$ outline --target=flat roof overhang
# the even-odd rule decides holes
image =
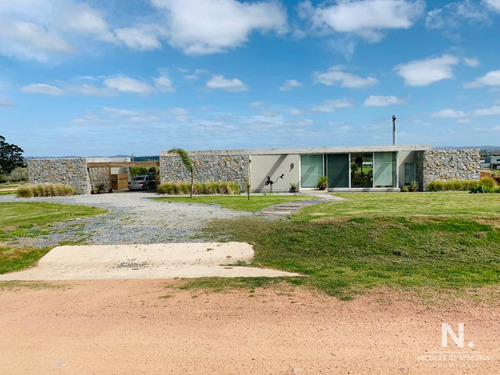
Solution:
[[[227,150],[215,150],[193,151],[188,151],[189,154],[195,156],[200,155],[278,155],[282,154],[293,155],[328,154],[358,153],[361,152],[387,152],[410,151],[427,151],[432,149],[432,145],[390,145],[386,146],[360,146],[338,147],[325,147],[303,148],[262,149]],[[166,151],[164,152],[160,152],[160,156],[164,156],[171,155]]]
[[[87,168],[102,168],[123,167],[158,167],[159,165],[159,161],[143,161],[139,162],[87,162]]]

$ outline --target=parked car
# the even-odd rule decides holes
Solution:
[[[148,190],[155,189],[156,187],[156,180],[155,176],[149,175],[137,175],[130,181],[128,186],[129,190]]]

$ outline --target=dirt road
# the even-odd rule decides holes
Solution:
[[[141,280],[96,280],[92,281],[48,282],[41,288],[0,288],[0,369],[2,374],[437,374],[500,374],[500,309],[496,306],[471,307],[461,304],[451,307],[430,307],[414,302],[396,301],[397,296],[363,296],[347,302],[297,289],[258,289],[253,293],[245,290],[226,293],[206,293],[192,290],[182,291],[170,287],[177,281]],[[458,336],[458,323],[464,322],[464,348],[459,348],[448,334],[448,349],[441,346],[442,322],[447,322]],[[439,362],[439,353],[448,360]]]

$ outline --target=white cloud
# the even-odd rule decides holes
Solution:
[[[0,98],[0,107],[13,107],[14,105],[12,101],[8,99],[2,98]]]
[[[480,65],[480,63],[478,59],[476,58],[464,58],[464,64],[471,67],[476,67]]]
[[[33,59],[43,61],[47,61],[52,54],[61,55],[73,53],[75,50],[73,46],[59,35],[35,24],[30,22],[12,22],[9,20],[2,20],[0,17],[0,53],[12,57],[23,59]]]
[[[431,117],[438,118],[462,118],[467,116],[463,111],[451,109],[447,108],[449,109],[445,109],[435,112],[431,113]]]
[[[366,106],[385,106],[403,104],[405,103],[405,100],[397,97],[395,96],[383,96],[371,95],[364,101],[363,105]]]
[[[118,117],[130,116],[134,116],[138,114],[138,112],[129,110],[120,109],[107,107],[103,107],[103,112],[104,112],[115,118]]]
[[[150,50],[161,49],[162,46],[154,30],[150,27],[143,27],[141,28],[123,28],[115,29],[115,34],[117,39],[128,47],[135,50],[143,51]]]
[[[184,108],[180,107],[176,107],[169,110],[169,114],[176,116],[185,116],[189,115],[189,111]]]
[[[473,113],[478,116],[493,115],[500,115],[500,106],[491,106],[493,107],[482,109],[477,110]]]
[[[255,31],[284,33],[287,29],[287,17],[285,8],[277,2],[265,2],[243,3],[233,0],[192,0],[188,1],[168,0],[152,0],[153,6],[164,11],[167,19],[168,31],[167,29],[169,43],[174,47],[182,49],[186,54],[205,54],[221,52],[240,46],[247,41],[250,33]]]
[[[147,94],[153,91],[153,87],[144,82],[133,79],[129,77],[122,76],[120,77],[108,78],[104,80],[104,85],[111,89],[121,92],[128,93]]]
[[[464,123],[469,123],[472,121],[468,118],[459,118],[457,121],[457,123],[466,124]]]
[[[383,31],[390,29],[409,29],[414,23],[422,14],[425,8],[425,2],[421,0],[412,1],[402,0],[374,0],[340,1],[333,5],[320,5],[314,8],[310,0],[299,3],[299,16],[310,20],[314,29],[327,33],[333,31],[340,33],[353,33],[371,42],[379,42],[384,36]]]
[[[434,58],[429,58],[421,60],[416,60],[403,64],[401,64],[395,67],[397,74],[404,78],[406,85],[413,86],[425,86],[442,80],[454,78],[452,67],[459,62],[458,58],[445,54],[440,57]]]
[[[230,79],[226,78],[221,75],[215,75],[205,84],[209,88],[216,89],[220,89],[230,91],[247,91],[248,89],[246,85],[240,80],[236,78]]]
[[[478,88],[486,86],[500,86],[500,70],[494,70],[496,71],[491,71],[486,74],[487,75],[482,76],[471,82],[468,82],[464,84],[464,88]]]
[[[313,107],[313,110],[318,112],[322,112],[329,113],[334,112],[338,109],[343,108],[347,108],[352,107],[352,104],[348,101],[345,99],[341,99],[343,100],[327,100],[323,101],[320,105]]]
[[[89,34],[94,35],[103,40],[113,41],[113,37],[109,30],[109,26],[101,13],[97,10],[84,3],[77,3],[69,2],[64,5],[60,15],[58,17],[58,22],[62,29],[69,30],[82,34]]]
[[[253,102],[249,103],[249,107],[252,108],[256,108],[261,107],[265,104],[263,102],[257,101],[255,102]]]
[[[297,116],[302,115],[302,111],[300,109],[294,108],[293,107],[289,109],[289,113],[294,116]]]
[[[24,86],[21,88],[21,92],[25,93],[36,94],[42,94],[56,96],[61,96],[65,95],[65,94],[64,90],[52,85],[36,83],[37,84],[31,84]]]
[[[70,85],[64,90],[68,93],[85,95],[86,96],[102,96],[100,97],[112,96],[116,94],[115,92],[108,88],[97,87],[93,85],[85,84],[79,85]]]
[[[441,8],[437,8],[427,13],[425,25],[428,29],[446,29],[446,30],[458,28],[465,20],[471,24],[475,24],[483,26],[490,23],[489,17],[488,13],[483,4],[474,2],[470,0],[465,0],[461,1],[458,1],[447,4]]]
[[[161,92],[174,92],[175,88],[169,78],[165,76],[158,76],[160,77],[153,78],[156,88]]]
[[[500,12],[500,0],[484,0],[484,1],[489,7],[497,12]]]
[[[332,66],[325,72],[314,72],[315,81],[327,85],[339,85],[343,87],[359,89],[357,88],[366,88],[378,84],[379,82],[376,78],[372,77],[368,77],[364,78],[343,71],[344,67],[342,66]]]
[[[286,80],[283,85],[279,87],[279,90],[282,91],[290,91],[294,89],[294,88],[298,88],[303,87],[303,84],[300,82],[294,79],[289,79],[291,80]]]

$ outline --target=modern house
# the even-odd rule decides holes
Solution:
[[[318,177],[327,176],[329,191],[399,191],[401,187],[413,183],[422,191],[430,181],[461,180],[479,180],[480,170],[480,157],[478,149],[462,150],[434,150],[428,145],[393,145],[387,146],[333,147],[285,149],[198,151],[188,151],[195,164],[197,182],[226,181],[238,182],[243,189],[250,182],[251,192],[267,192],[271,189],[266,182],[272,180],[274,192],[288,192],[293,184],[299,190],[316,188]],[[88,194],[95,185],[98,177],[100,185],[105,182],[111,187],[113,174],[112,168],[125,168],[139,165],[139,163],[126,161],[120,162],[103,159],[78,159],[36,159],[28,161],[28,169],[31,183],[64,183],[72,185],[82,194]],[[158,167],[160,182],[173,182],[190,181],[190,176],[177,155],[161,151],[159,161],[150,164]]]
[[[279,192],[289,191],[292,184],[299,189],[316,189],[318,177],[327,176],[329,191],[398,191],[403,186],[415,183],[419,190],[424,190],[426,184],[433,180],[479,179],[479,150],[434,150],[428,145],[402,145],[397,146],[328,147],[291,149],[241,150],[209,151],[194,151],[188,152],[196,165],[197,181],[237,181],[243,186],[246,179],[250,182],[252,192],[269,192],[269,186],[265,184],[269,179],[274,182],[273,191]],[[165,152],[160,152],[160,175],[163,181],[189,181],[189,176],[176,156]]]

